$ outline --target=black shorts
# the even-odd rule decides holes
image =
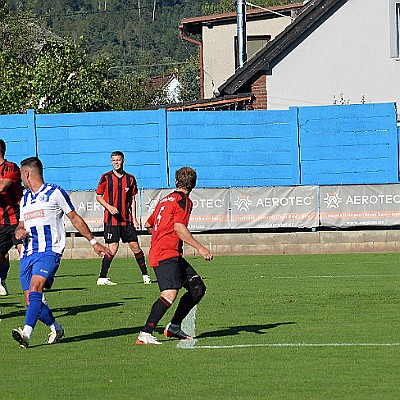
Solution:
[[[7,254],[11,248],[15,245],[20,244],[22,244],[22,241],[15,238],[14,232],[18,225],[13,225],[9,226],[4,226],[0,227],[0,253],[5,254]]]
[[[161,261],[158,266],[153,268],[154,272],[156,276],[160,291],[171,289],[180,290],[183,286],[186,290],[189,288],[187,283],[190,278],[194,276],[198,275],[194,269],[184,258],[180,257],[176,257]]]
[[[138,237],[136,229],[133,225],[122,226],[118,226],[104,225],[104,235],[105,243],[109,244],[112,243],[117,243],[121,240],[123,243],[138,242]]]

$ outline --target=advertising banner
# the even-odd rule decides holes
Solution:
[[[201,231],[223,229],[229,229],[229,189],[194,189],[190,195],[193,205],[193,209],[188,227],[192,231]],[[172,191],[171,189],[164,190],[143,190],[142,197],[142,223],[144,224],[153,211],[158,201]]]
[[[93,191],[77,191],[69,193],[71,200],[74,205],[77,212],[85,221],[89,227],[92,232],[103,231],[103,208],[96,200],[96,193]],[[67,232],[78,232],[73,226],[68,218],[64,216],[64,220]]]
[[[231,188],[232,219],[231,228],[242,228],[309,228],[318,226],[318,187],[310,186],[296,187],[276,187],[254,188]]]
[[[400,184],[391,184],[389,185],[357,185],[335,186],[320,186],[320,216],[321,226],[343,228],[363,226],[391,226],[400,224]]]

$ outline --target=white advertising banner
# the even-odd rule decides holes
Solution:
[[[254,188],[231,188],[232,218],[231,227],[239,229],[244,228],[305,228],[317,227],[319,222],[318,217],[318,187],[310,186],[300,186],[296,187],[276,187]]]
[[[357,185],[335,186],[320,186],[320,216],[321,226],[342,228],[368,226],[392,226],[400,224],[400,184],[391,184],[389,185]]]
[[[193,205],[193,209],[188,227],[192,231],[200,231],[224,229],[229,229],[229,189],[194,189],[190,195]],[[142,225],[154,210],[156,205],[161,198],[174,190],[168,189],[161,190],[143,190],[142,195]]]
[[[92,232],[103,231],[103,207],[96,200],[96,193],[93,191],[78,191],[74,192],[69,193],[71,200],[74,205],[77,212],[85,221],[89,227]],[[66,216],[64,220],[67,232],[77,232],[77,231]]]

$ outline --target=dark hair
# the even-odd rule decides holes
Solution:
[[[175,175],[176,187],[178,188],[182,188],[186,189],[190,192],[196,185],[196,183],[197,175],[195,170],[189,167],[183,167],[176,171]]]
[[[124,159],[125,159],[124,157],[124,153],[120,151],[114,151],[111,153],[111,157],[116,156],[120,156]]]
[[[36,169],[38,173],[40,173],[41,177],[43,174],[43,165],[39,158],[37,157],[30,157],[21,161],[21,168],[24,167],[28,167],[32,169]]]
[[[0,139],[0,154],[4,157],[6,150],[6,145],[3,139]]]

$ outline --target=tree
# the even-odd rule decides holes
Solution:
[[[106,59],[92,62],[88,59],[87,53],[80,47],[68,40],[61,41],[50,40],[46,44],[35,63],[35,74],[32,80],[32,89],[30,105],[39,112],[52,113],[66,113],[110,110],[111,106],[108,96],[108,88],[107,75],[108,63]]]
[[[207,15],[231,12],[235,11],[237,6],[237,0],[221,0],[217,3],[206,3],[203,7],[203,12]],[[252,0],[251,3],[261,7],[270,7],[275,5],[288,4],[292,3],[292,0]]]
[[[152,82],[150,78],[143,75],[139,76],[131,75],[122,75],[121,77],[110,82],[109,92],[110,96],[110,101],[113,110],[133,110],[152,106],[156,106],[163,103],[165,97],[163,91],[159,89],[155,89],[152,85]]]

